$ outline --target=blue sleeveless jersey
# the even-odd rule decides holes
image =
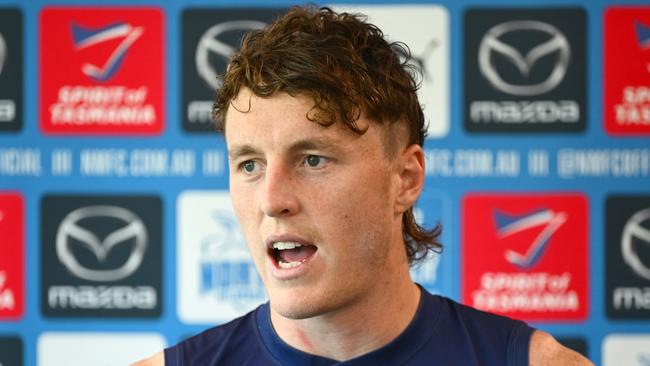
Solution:
[[[268,302],[242,317],[221,326],[212,328],[165,350],[165,366],[212,365],[310,365],[314,366],[337,365],[363,366],[392,365],[463,365],[527,366],[530,337],[534,330],[523,322],[477,310],[444,297],[432,295],[422,290],[421,302],[414,318],[404,332],[384,347],[353,359],[342,362],[308,354],[294,348],[282,341],[272,328]]]

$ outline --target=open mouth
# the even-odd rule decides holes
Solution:
[[[309,245],[293,242],[274,242],[269,250],[269,254],[277,264],[277,266],[283,269],[289,269],[298,267],[308,260],[317,251],[317,247],[313,245]]]

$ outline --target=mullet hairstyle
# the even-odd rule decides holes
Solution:
[[[293,96],[304,95],[314,100],[314,106],[307,114],[307,119],[326,127],[339,121],[359,135],[366,132],[356,124],[362,113],[377,123],[388,125],[386,142],[388,155],[394,156],[407,131],[407,146],[414,144],[422,146],[426,135],[424,117],[417,95],[419,70],[409,63],[410,53],[406,45],[399,43],[389,44],[384,38],[382,31],[360,15],[336,12],[325,7],[319,9],[310,6],[290,8],[289,12],[262,30],[251,31],[242,40],[241,50],[233,55],[225,74],[220,76],[223,83],[216,96],[213,111],[213,117],[218,131],[224,132],[226,112],[243,86],[259,97],[269,97],[280,91]],[[428,252],[441,252],[442,246],[438,241],[441,231],[440,223],[429,231],[416,223],[412,206],[403,214],[402,227],[408,261],[412,266],[427,257]],[[398,54],[406,55],[405,61],[401,62]]]

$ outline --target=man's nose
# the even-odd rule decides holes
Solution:
[[[260,204],[260,208],[265,215],[271,217],[279,217],[290,216],[298,212],[299,208],[299,203],[296,194],[297,185],[296,178],[288,168],[284,166],[278,166],[268,165],[264,179],[262,195]]]

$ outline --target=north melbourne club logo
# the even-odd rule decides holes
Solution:
[[[225,302],[231,301],[235,307],[248,306],[251,300],[256,301],[264,299],[264,293],[263,286],[255,267],[252,262],[240,229],[231,212],[217,210],[212,213],[212,217],[215,223],[215,231],[202,239],[200,243],[201,258],[200,263],[202,276],[200,290],[202,294],[211,293],[218,301]]]
[[[650,352],[640,352],[637,358],[641,366],[650,366]]]
[[[122,64],[129,48],[138,40],[144,31],[143,27],[135,26],[123,23],[119,23],[96,29],[88,29],[73,23],[71,29],[74,40],[74,46],[76,50],[82,50],[88,48],[118,39],[121,40],[108,56],[103,65],[95,65],[91,63],[84,63],[82,66],[82,72],[87,76],[98,81],[105,81],[111,78]]]
[[[228,191],[186,191],[179,196],[177,213],[178,233],[178,278],[179,288],[177,300],[179,304],[178,310],[179,318],[186,323],[220,322],[240,316],[267,300],[266,291],[249,252],[234,213]]]
[[[404,6],[392,4],[345,5],[341,4],[333,7],[338,11],[364,14],[370,23],[374,24],[381,29],[389,42],[401,42],[407,46],[410,53],[409,66],[418,71],[416,78],[419,85],[418,98],[423,107],[424,117],[427,123],[427,138],[440,138],[447,134],[449,129],[449,14],[444,7],[432,4],[427,4]],[[407,55],[401,47],[393,47],[398,56],[404,62]]]
[[[79,366],[100,365],[104,366],[113,365],[130,365],[135,360],[143,359],[166,347],[165,337],[159,333],[147,333],[131,330],[123,332],[107,331],[82,331],[74,332],[69,330],[64,332],[52,332],[48,331],[40,333],[36,342],[36,365],[43,366]]]
[[[440,43],[438,39],[432,39],[427,42],[425,47],[423,51],[419,54],[407,53],[405,49],[402,47],[393,46],[393,49],[401,60],[403,62],[407,61],[410,64],[414,66],[416,70],[420,70],[423,76],[426,81],[433,81],[433,75],[426,62],[428,59],[432,57],[434,52],[435,52],[436,48],[440,47]]]
[[[646,334],[618,334],[614,333],[606,336],[603,342],[602,365],[607,366],[631,365],[638,366],[650,366],[650,335]]]

